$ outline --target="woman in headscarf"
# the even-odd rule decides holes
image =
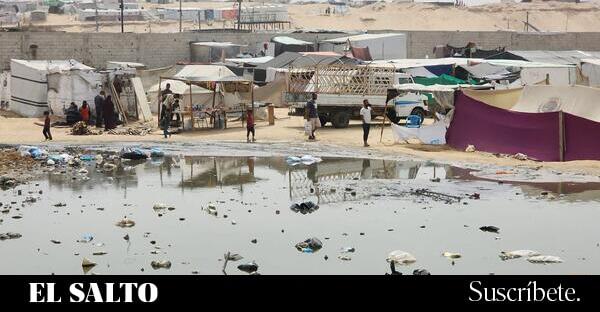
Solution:
[[[114,104],[113,104],[111,95],[108,95],[105,100],[103,108],[103,113],[105,124],[105,130],[110,130],[115,128]]]

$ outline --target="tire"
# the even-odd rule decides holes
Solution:
[[[335,128],[344,128],[348,127],[349,123],[350,115],[346,112],[338,112],[334,114],[332,119],[332,123]]]
[[[423,122],[425,117],[425,113],[424,109],[420,108],[421,107],[416,107],[411,111],[411,115],[416,115],[420,117],[421,119],[421,125]]]
[[[325,127],[326,123],[329,121],[327,116],[323,115],[320,115],[319,118],[321,125],[321,127]]]

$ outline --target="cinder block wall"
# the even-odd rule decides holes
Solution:
[[[104,66],[107,60],[141,62],[150,67],[158,67],[170,65],[178,61],[187,61],[190,57],[189,43],[195,41],[215,41],[247,44],[249,52],[256,52],[256,47],[278,34],[260,33],[225,33],[221,32],[191,33],[148,33],[144,34],[124,33],[74,33],[52,32],[16,32],[12,33],[0,33],[0,69],[9,69],[10,58],[27,59],[76,59],[88,65],[100,68]],[[454,31],[392,31],[407,33],[408,57],[417,58],[432,57],[433,46],[444,44],[463,46],[473,41],[483,48],[488,49],[504,46],[509,49],[520,50],[577,50],[600,51],[600,32],[578,33],[552,33],[544,34],[530,33],[475,31],[462,32]],[[338,34],[285,34],[298,39],[316,42],[322,40],[342,36]],[[383,29],[372,33],[388,32]]]

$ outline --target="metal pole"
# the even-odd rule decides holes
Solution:
[[[180,0],[179,3],[179,32],[182,32],[182,0]]]
[[[123,0],[120,0],[121,20],[121,33],[124,33],[124,18],[123,20],[124,14],[124,5]]]
[[[99,30],[98,12],[97,1],[98,0],[94,0],[95,12],[95,18],[96,28],[96,32],[100,31]]]
[[[238,25],[237,29],[240,30],[241,26],[241,6],[242,0],[238,0]]]

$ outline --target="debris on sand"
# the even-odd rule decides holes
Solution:
[[[407,252],[399,250],[395,250],[388,254],[386,261],[390,262],[394,262],[395,264],[406,265],[416,262],[416,258],[414,256]]]
[[[350,256],[346,255],[338,255],[338,259],[339,259],[343,261],[349,261],[353,259]]]
[[[563,261],[560,257],[547,255],[540,255],[536,256],[532,256],[527,259],[530,263],[548,264],[555,263],[562,263]]]
[[[258,270],[258,266],[255,261],[253,261],[248,263],[239,265],[237,268],[242,271],[248,273],[253,273],[257,271]]]
[[[129,219],[126,217],[123,218],[123,219],[116,223],[117,226],[122,227],[132,227],[136,224],[135,223],[133,220]]]
[[[162,260],[160,261],[152,261],[151,264],[152,268],[156,270],[162,268],[166,269],[170,269],[171,265],[171,262],[167,260]]]
[[[475,146],[473,145],[468,145],[465,150],[465,152],[475,152],[476,150]]]
[[[306,239],[305,241],[297,243],[295,247],[298,251],[306,253],[312,253],[317,251],[321,249],[323,246],[322,242],[317,238],[315,237],[311,237],[313,238]]]
[[[501,229],[495,226],[483,226],[479,228],[482,231],[486,232],[499,233],[500,230]]]
[[[79,121],[74,124],[71,129],[71,134],[74,135],[95,135],[102,134],[102,132],[96,132],[89,128],[87,123],[83,121]]]
[[[0,233],[0,240],[15,239],[21,238],[22,236],[21,234],[12,232],[9,232],[5,233]]]
[[[531,250],[515,250],[513,251],[501,251],[500,255],[499,256],[502,260],[506,260],[520,258],[527,258],[535,256],[539,256],[540,254],[539,252]]]

